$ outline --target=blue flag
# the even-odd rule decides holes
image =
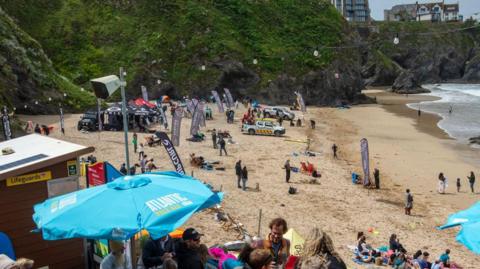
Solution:
[[[107,162],[105,162],[106,180],[108,182],[110,182],[122,176],[123,176],[123,174],[117,170],[114,166]]]

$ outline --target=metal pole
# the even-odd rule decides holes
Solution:
[[[261,227],[261,223],[262,213],[262,209],[260,209],[259,212],[259,217],[258,228],[258,232],[257,234],[260,238],[261,236],[260,237]]]
[[[97,98],[97,110],[98,118],[97,116],[98,124],[98,131],[101,132],[103,128],[102,122],[101,119],[101,99],[99,98]]]
[[[125,147],[125,155],[127,170],[127,175],[131,174],[130,173],[129,153],[128,146],[128,123],[127,118],[126,103],[125,90],[124,73],[123,67],[120,67],[120,80],[121,86],[122,104],[123,124],[124,133]]]

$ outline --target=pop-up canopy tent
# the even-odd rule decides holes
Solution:
[[[144,105],[150,108],[155,108],[156,106],[156,105],[149,102],[148,102],[142,98],[138,98],[133,101],[133,102],[136,106],[140,107]]]

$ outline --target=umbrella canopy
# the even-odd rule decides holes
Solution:
[[[153,173],[121,177],[108,184],[75,192],[50,199],[40,204],[35,205],[33,219],[42,232],[44,240],[55,240],[73,238],[124,240],[130,238],[143,229],[147,230],[154,239],[162,237],[180,226],[185,222],[196,212],[221,202],[224,194],[212,192],[206,185],[191,177],[172,172]]]
[[[465,210],[460,211],[449,216],[446,223],[438,228],[442,230],[445,229],[461,225],[463,227],[457,235],[456,240],[462,243],[469,249],[477,254],[480,254],[480,202],[478,202],[471,207]]]

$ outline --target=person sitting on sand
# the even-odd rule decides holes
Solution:
[[[309,269],[320,269],[324,268],[329,269],[347,269],[346,265],[338,253],[335,251],[332,240],[329,235],[319,229],[320,228],[315,227],[311,229],[304,243],[304,245],[300,259],[297,264],[300,264],[300,268]]]
[[[407,257],[406,252],[402,252],[394,258],[392,266],[395,269],[412,269],[414,268],[412,264],[409,261]]]
[[[391,234],[389,241],[389,249],[395,252],[396,253],[403,249],[403,246],[400,244],[396,234]]]
[[[372,256],[371,258],[372,253],[371,248],[366,242],[366,237],[367,236],[363,235],[359,238],[357,246],[358,254],[357,260],[359,258],[360,258],[362,262],[366,262],[367,263],[372,261]]]
[[[439,259],[442,263],[444,267],[450,267],[450,258],[449,253],[450,255],[450,249],[446,249],[445,253],[442,254]]]
[[[428,262],[429,257],[429,253],[425,251],[424,253],[423,251],[423,255],[416,259],[416,261],[415,261],[418,266],[417,268],[422,269],[429,269],[431,268],[431,264],[432,263]]]
[[[201,156],[197,157],[196,158],[195,153],[191,153],[193,154],[190,154],[190,159],[191,157],[190,163],[192,166],[196,167],[200,167],[204,164],[205,160],[204,162],[204,157]]]
[[[370,251],[368,246],[366,242],[366,236],[362,234],[358,240],[357,245],[358,252],[362,255],[370,255]]]
[[[146,166],[146,172],[151,172],[155,169],[158,169],[154,163],[154,159],[152,157],[151,159],[147,161]]]

